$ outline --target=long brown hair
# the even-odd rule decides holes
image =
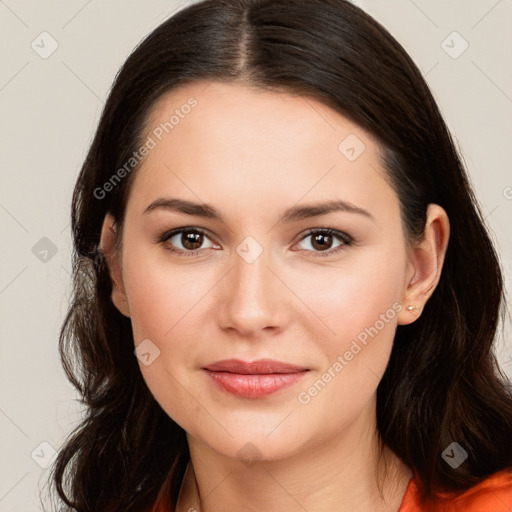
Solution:
[[[404,231],[411,242],[422,237],[428,203],[440,204],[447,212],[452,228],[440,282],[417,322],[397,329],[390,361],[377,390],[377,416],[380,438],[420,477],[424,498],[435,497],[440,491],[464,491],[496,471],[512,467],[512,391],[508,380],[497,364],[492,345],[505,303],[501,270],[478,203],[446,125],[422,75],[400,44],[373,18],[346,0],[206,0],[185,8],[159,26],[135,49],[116,77],[92,143],[75,186],[72,205],[73,261],[73,299],[61,331],[60,348],[64,369],[81,396],[87,414],[60,451],[54,467],[53,482],[66,510],[116,512],[138,511],[152,502],[172,468],[169,498],[173,507],[189,456],[185,433],[158,405],[145,384],[136,361],[130,320],[119,313],[111,301],[112,284],[99,243],[102,223],[108,211],[122,227],[127,198],[137,166],[105,194],[102,188],[140,146],[147,114],[160,96],[177,86],[197,80],[219,80],[272,90],[297,93],[318,99],[370,132],[380,144],[383,162],[390,181],[399,196]],[[455,441],[468,451],[468,459],[455,470],[442,459],[442,451]]]

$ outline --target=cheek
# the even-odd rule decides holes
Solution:
[[[318,315],[325,325],[325,333],[343,343],[357,335],[366,328],[373,326],[388,310],[388,317],[396,322],[396,309],[401,296],[405,261],[400,250],[393,251],[375,247],[375,249],[365,249],[351,259],[347,258],[346,263],[335,269],[331,268],[328,272],[321,268],[306,280],[302,281],[301,297],[308,297],[304,302]],[[395,309],[391,308],[395,303]]]
[[[298,391],[297,402],[306,422],[325,432],[334,432],[351,424],[369,404],[386,369],[393,345],[394,335],[396,331],[397,315],[402,305],[397,301],[392,301],[388,293],[375,294],[362,303],[357,303],[356,308],[353,302],[348,300],[346,309],[333,306],[323,319],[337,334],[316,337],[316,346],[324,355],[324,363]],[[366,290],[376,292],[372,287]]]
[[[147,385],[156,400],[171,418],[178,422],[182,427],[193,432],[195,427],[194,420],[201,411],[201,407],[186,390],[194,389],[194,383],[190,379],[189,369],[194,367],[195,359],[202,349],[198,335],[201,331],[200,319],[196,316],[200,309],[199,301],[209,287],[199,281],[189,267],[178,268],[133,251],[124,261],[125,287],[129,302],[133,334],[136,346],[148,338],[156,347],[157,352],[158,356],[147,365],[139,362],[140,370]]]
[[[310,308],[319,314],[322,324],[317,320],[311,334],[325,355],[324,366],[315,378],[321,378],[312,394],[328,387],[324,395],[325,403],[336,403],[343,407],[347,405],[347,396],[351,396],[351,404],[365,402],[375,390],[386,368],[391,351],[396,330],[398,313],[403,308],[400,303],[404,261],[399,250],[386,252],[368,251],[352,268],[345,267],[338,272],[333,272],[328,279],[315,281],[324,287],[314,288],[318,291],[310,295]]]
[[[197,277],[197,273],[190,271],[191,267],[184,266],[180,268],[172,265],[161,258],[139,256],[136,252],[124,261],[125,280],[125,287],[128,298],[133,329],[136,343],[145,338],[154,339],[156,343],[160,343],[164,340],[171,339],[175,331],[189,325],[194,316],[192,311],[200,299],[204,295],[206,286]]]

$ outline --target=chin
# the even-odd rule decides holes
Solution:
[[[219,426],[219,435],[211,436],[211,429],[208,433],[199,431],[195,434],[188,434],[190,443],[198,442],[206,445],[223,457],[240,460],[246,467],[251,467],[257,462],[282,460],[300,451],[303,447],[306,437],[305,433],[292,428],[295,433],[296,437],[290,436],[288,432],[275,430],[270,435],[268,430],[250,428],[244,429],[238,429],[225,427],[233,437],[231,437]]]

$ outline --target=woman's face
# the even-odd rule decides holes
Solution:
[[[119,309],[131,319],[140,368],[147,385],[165,412],[199,442],[228,457],[252,457],[274,460],[315,446],[347,431],[354,425],[370,424],[375,413],[375,393],[389,358],[407,284],[413,273],[401,223],[398,197],[385,179],[375,140],[362,129],[318,101],[297,96],[252,90],[240,85],[200,82],[179,88],[161,98],[153,110],[144,140],[146,150],[127,204],[121,256],[122,283],[112,296]],[[285,363],[308,371],[278,376],[271,367],[256,369],[259,375],[245,376],[205,370],[206,366],[228,358],[251,362],[265,358]]]

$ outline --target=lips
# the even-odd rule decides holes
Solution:
[[[248,375],[261,374],[273,374],[296,373],[307,370],[307,368],[297,366],[270,359],[262,359],[251,362],[247,362],[236,359],[229,359],[216,362],[205,366],[204,369],[216,372],[227,372]]]
[[[270,359],[261,359],[257,361],[247,362],[235,359],[229,359],[210,364],[202,368],[209,379],[221,390],[242,398],[250,398],[254,399],[261,398],[297,384],[307,373],[309,369]]]

